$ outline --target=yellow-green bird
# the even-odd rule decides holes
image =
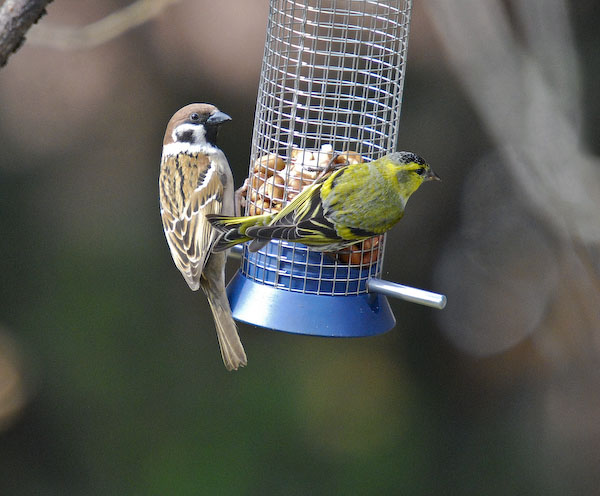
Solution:
[[[222,234],[213,247],[213,251],[221,251],[243,242],[252,240],[249,251],[256,251],[273,239],[280,239],[304,244],[317,251],[338,251],[377,235],[387,232],[403,217],[405,206],[410,196],[426,181],[440,179],[424,159],[411,152],[402,152],[391,153],[374,161],[344,166],[318,180],[303,191],[279,212],[255,216],[233,217],[218,215],[207,215],[207,221]]]

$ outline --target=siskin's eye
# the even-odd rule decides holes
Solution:
[[[198,113],[192,113],[189,118],[193,121],[199,121],[200,117]]]
[[[425,169],[423,168],[419,168],[415,170],[415,174],[416,172],[418,175],[422,175],[425,171]]]

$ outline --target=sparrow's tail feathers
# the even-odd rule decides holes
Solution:
[[[205,267],[201,281],[201,286],[208,300],[214,319],[223,361],[227,370],[236,370],[240,367],[247,365],[247,358],[238,334],[236,325],[233,319],[225,289],[224,276],[225,253],[211,255]]]
[[[215,322],[220,349],[224,364],[227,370],[231,371],[247,365],[247,358],[242,344],[239,337],[235,323],[230,312],[229,306],[227,303],[227,309],[214,305],[209,298]]]
[[[206,217],[215,230],[220,233],[218,238],[212,248],[212,252],[219,252],[224,251],[236,245],[253,239],[246,235],[246,231],[249,227],[266,225],[270,222],[273,216],[272,214],[267,214],[254,216],[238,217],[231,217],[222,215],[208,214]]]

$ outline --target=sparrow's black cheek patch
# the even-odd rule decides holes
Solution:
[[[191,130],[184,130],[182,131],[178,131],[177,134],[177,140],[180,142],[192,142],[193,138],[193,131]]]

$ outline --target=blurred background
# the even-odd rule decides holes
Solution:
[[[250,365],[232,374],[223,368],[207,300],[189,289],[172,262],[160,224],[157,181],[164,127],[174,111],[189,102],[208,101],[234,117],[219,136],[239,186],[246,175],[268,7],[268,0],[176,1],[152,20],[96,47],[55,47],[41,26],[83,26],[131,3],[125,0],[53,1],[39,28],[0,72],[0,274],[0,495],[216,494],[599,494],[600,476],[600,191],[597,82],[600,78],[600,14],[596,0],[563,1],[427,0],[414,5],[399,146],[425,156],[444,182],[423,187],[410,202],[406,218],[389,235],[384,271],[386,279],[447,294],[449,303],[443,312],[391,299],[398,324],[391,332],[375,338],[340,340],[297,336],[239,325]]]

